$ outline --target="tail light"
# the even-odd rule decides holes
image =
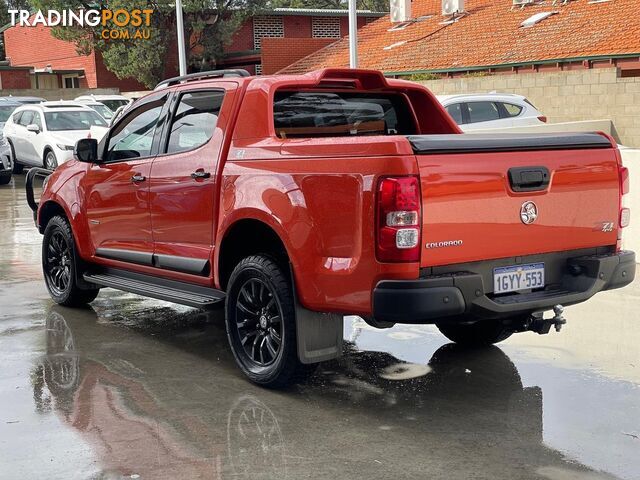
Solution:
[[[537,119],[542,122],[545,123],[547,123],[547,119],[548,120],[546,116],[538,116]]]
[[[616,248],[619,252],[622,248],[622,229],[630,225],[631,214],[630,209],[624,206],[624,196],[629,193],[629,169],[621,165],[619,167],[619,189],[620,193],[619,200],[619,226],[617,243]],[[618,159],[621,163],[621,157],[618,151]]]
[[[377,228],[376,255],[378,260],[382,262],[417,262],[420,258],[421,195],[418,177],[412,176],[404,176],[402,177],[387,177],[379,180],[377,192]]]

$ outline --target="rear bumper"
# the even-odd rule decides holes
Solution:
[[[635,252],[623,251],[615,254],[585,256],[568,259],[558,283],[542,291],[519,293],[503,296],[494,296],[485,288],[482,275],[474,272],[459,272],[427,277],[416,280],[387,280],[379,282],[373,291],[373,315],[376,320],[397,323],[424,324],[447,320],[462,320],[473,318],[499,318],[530,314],[547,310],[558,304],[566,306],[582,302],[601,291],[624,287],[634,280],[636,267]]]

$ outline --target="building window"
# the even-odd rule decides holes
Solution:
[[[261,39],[265,37],[271,37],[280,38],[284,37],[284,33],[283,18],[279,16],[258,16],[253,18],[254,49],[259,50],[261,47]]]
[[[77,76],[63,76],[62,81],[63,79],[63,88],[67,89],[74,88],[79,88],[80,86],[79,81],[79,77]]]
[[[312,17],[312,38],[341,38],[340,25],[340,17]]]
[[[260,63],[255,65],[255,74],[258,75],[262,75],[262,64]]]

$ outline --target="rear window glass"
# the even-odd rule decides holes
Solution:
[[[281,138],[354,136],[373,135],[407,135],[416,133],[413,116],[405,98],[401,95],[345,92],[284,92],[276,92],[274,103],[274,119],[276,134]]]
[[[461,124],[463,123],[462,114],[462,105],[458,103],[459,104],[453,104],[446,107],[447,112],[448,112],[457,124]]]
[[[507,103],[503,103],[506,112],[509,117],[514,117],[518,116],[522,112],[523,108],[520,106],[513,104]]]
[[[493,102],[468,102],[469,122],[471,123],[475,123],[488,121],[499,120],[500,116],[497,105]]]

